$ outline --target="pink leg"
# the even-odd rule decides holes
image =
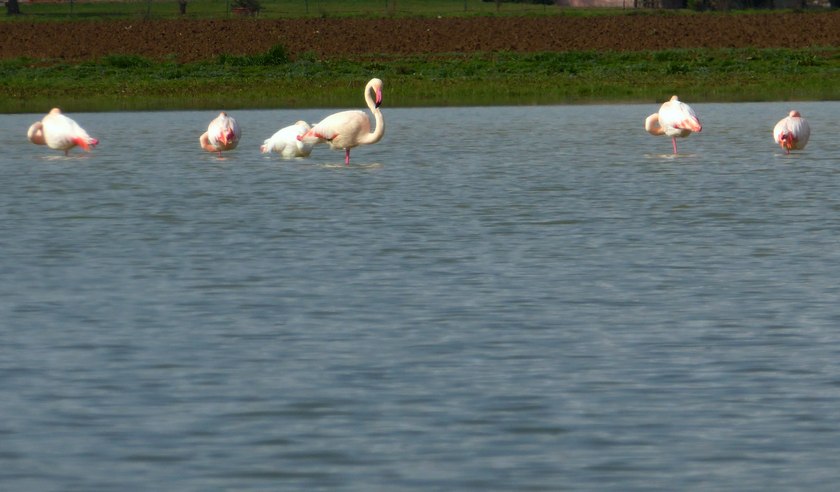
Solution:
[[[673,153],[676,155],[677,153],[677,147],[676,138],[673,138],[672,136]]]
[[[345,150],[345,165],[348,165],[349,167],[350,159],[350,149],[348,148],[346,149]]]

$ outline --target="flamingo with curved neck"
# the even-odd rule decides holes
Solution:
[[[215,119],[211,121],[206,132],[201,135],[199,139],[200,144],[203,149],[209,152],[217,152],[221,158],[222,151],[228,151],[236,148],[241,136],[241,131],[239,126],[235,119],[222,111]]]
[[[383,82],[377,78],[373,78],[367,84],[364,90],[365,101],[375,120],[375,129],[371,133],[371,123],[369,117],[364,111],[354,110],[339,112],[328,116],[298,138],[302,142],[314,144],[328,143],[333,150],[345,150],[345,166],[350,164],[350,149],[362,145],[374,144],[380,141],[384,135],[385,127],[384,118],[379,108],[382,102],[382,90]]]
[[[781,120],[775,125],[773,133],[775,142],[788,154],[793,150],[800,150],[804,149],[808,142],[810,135],[810,127],[806,119],[802,117],[798,111],[792,110],[789,115]]]
[[[64,151],[65,155],[69,155],[69,150],[77,146],[89,151],[100,142],[92,137],[72,119],[63,114],[59,108],[53,108],[41,121],[33,123],[29,128],[27,134],[29,140],[33,143],[39,145],[45,145],[52,149]]]
[[[280,154],[284,158],[288,159],[302,157],[308,157],[312,149],[312,144],[308,144],[299,140],[298,137],[303,135],[311,128],[309,124],[301,120],[293,124],[280,129],[268,139],[266,139],[259,149],[263,153],[267,153],[274,152]]]
[[[675,94],[670,100],[662,105],[657,113],[652,114],[645,119],[645,130],[649,133],[656,136],[666,135],[672,138],[673,153],[677,155],[677,147],[676,138],[679,137],[683,138],[688,136],[693,132],[702,132],[702,126],[694,110],[688,105],[680,101]]]

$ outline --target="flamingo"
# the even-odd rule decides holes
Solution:
[[[383,82],[377,78],[373,78],[367,84],[364,90],[365,101],[375,120],[375,130],[370,132],[371,123],[369,118],[365,112],[356,110],[339,112],[328,116],[302,135],[297,137],[300,141],[313,144],[328,143],[333,150],[345,149],[345,166],[350,164],[350,149],[360,145],[374,144],[380,141],[384,134],[385,128],[384,119],[379,108],[382,101],[382,88]]]
[[[227,151],[235,149],[241,136],[241,131],[239,126],[235,119],[222,111],[215,119],[211,121],[206,132],[200,136],[199,140],[202,148],[209,152],[217,152],[221,158],[222,151]]]
[[[672,138],[673,154],[677,155],[677,148],[676,137],[686,137],[693,132],[702,132],[702,126],[694,110],[688,105],[680,101],[675,94],[670,100],[662,105],[657,113],[652,114],[645,119],[645,130],[655,136],[666,135]]]
[[[69,150],[77,146],[89,151],[100,142],[92,137],[72,119],[64,115],[59,108],[53,108],[41,121],[33,123],[29,128],[27,134],[29,140],[33,143],[39,145],[46,145],[52,149],[64,151],[65,155],[69,155]]]
[[[301,141],[297,138],[303,135],[311,128],[309,124],[303,121],[297,121],[297,122],[279,130],[268,139],[266,139],[260,149],[262,153],[267,153],[274,152],[279,154],[284,158],[308,157],[312,150],[313,144]]]
[[[790,154],[790,150],[800,150],[804,149],[808,142],[810,135],[810,128],[807,120],[802,117],[798,111],[792,110],[789,115],[778,122],[775,126],[773,131],[774,141],[784,149],[786,154]]]

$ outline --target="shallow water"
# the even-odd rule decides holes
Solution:
[[[233,111],[245,130],[240,148],[220,158],[199,150],[198,137],[215,112],[83,113],[70,115],[102,142],[94,152],[63,154],[27,143],[24,131],[42,115],[0,116],[0,214],[0,487],[4,490],[356,490],[832,490],[838,480],[840,397],[840,287],[840,143],[834,134],[839,103],[796,103],[814,130],[807,150],[787,157],[772,142],[771,127],[792,108],[790,104],[693,104],[705,125],[702,133],[680,141],[680,155],[670,156],[670,140],[646,135],[641,124],[658,105],[408,109],[385,109],[387,131],[382,143],[353,150],[351,167],[342,166],[343,154],[319,146],[310,159],[287,161],[258,153],[263,139],[299,118],[315,122],[329,111]]]

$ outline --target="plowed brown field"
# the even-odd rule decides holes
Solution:
[[[633,15],[586,17],[557,16],[547,17],[491,17],[424,19],[320,19],[261,20],[257,19],[46,22],[41,23],[7,22],[0,24],[0,58],[15,58],[21,56],[79,61],[93,59],[110,54],[136,54],[158,60],[173,55],[181,62],[211,59],[222,53],[238,55],[261,53],[280,43],[292,55],[310,51],[322,57],[343,57],[367,54],[407,54],[491,51],[646,50],[707,47],[714,48],[770,47],[799,48],[815,46],[840,46],[840,11],[816,13],[769,13],[733,15],[710,14],[698,15]]]

